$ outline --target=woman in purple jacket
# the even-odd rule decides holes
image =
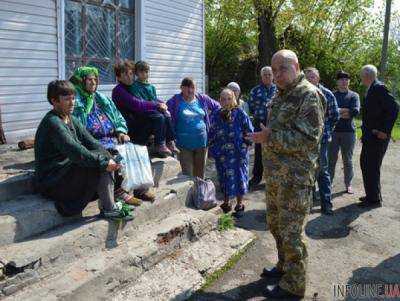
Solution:
[[[210,122],[209,115],[215,110],[220,108],[219,103],[208,96],[203,94],[196,93],[196,85],[193,78],[187,77],[181,81],[181,93],[174,95],[167,103],[169,113],[170,111],[172,122],[176,136],[176,143],[180,151],[179,159],[183,174],[197,177],[204,178],[204,174],[208,147],[208,133],[210,126]]]

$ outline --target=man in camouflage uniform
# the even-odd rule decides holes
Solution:
[[[280,277],[279,285],[268,286],[265,293],[268,297],[283,299],[304,296],[306,283],[306,267],[307,251],[303,236],[306,218],[309,211],[319,154],[319,145],[323,131],[325,108],[325,98],[317,88],[307,81],[301,72],[296,54],[288,50],[281,50],[274,54],[272,61],[272,67],[278,90],[277,96],[273,99],[267,127],[262,126],[262,131],[251,135],[252,141],[263,144],[264,172],[266,184],[267,222],[270,230],[276,241],[279,261],[272,270],[264,269],[263,277]]]

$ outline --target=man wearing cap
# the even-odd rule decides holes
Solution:
[[[337,82],[337,89],[334,93],[339,109],[340,117],[335,127],[335,129],[332,135],[332,140],[329,146],[328,152],[329,162],[329,171],[331,179],[331,183],[333,183],[334,174],[339,151],[340,150],[342,156],[344,171],[344,181],[347,193],[353,194],[353,190],[351,184],[354,175],[352,158],[356,139],[356,129],[353,118],[359,114],[360,110],[360,103],[359,96],[356,92],[349,90],[350,77],[348,73],[343,71],[339,71],[336,76]]]

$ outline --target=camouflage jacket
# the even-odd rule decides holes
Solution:
[[[309,186],[313,186],[315,181],[315,176],[319,154],[319,146],[323,131],[326,101],[322,93],[314,86],[306,80],[302,73],[298,78],[287,90],[279,90],[271,104],[271,109],[268,118],[268,126],[272,131],[267,142],[263,146],[263,150],[264,170],[266,181],[278,181],[290,184],[296,184]]]

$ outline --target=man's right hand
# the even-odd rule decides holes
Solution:
[[[119,170],[121,167],[121,165],[116,163],[113,159],[110,159],[108,163],[108,165],[106,169],[106,171],[111,172]]]
[[[168,108],[166,104],[164,103],[158,103],[158,107],[157,107],[159,111],[164,112],[168,110]]]
[[[346,108],[341,108],[340,110],[339,108],[340,118],[345,119],[350,119],[351,115],[350,117],[350,110]]]

